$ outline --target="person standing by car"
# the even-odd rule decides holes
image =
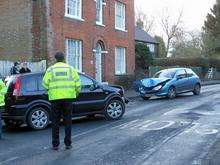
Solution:
[[[1,112],[4,108],[5,102],[5,95],[7,91],[7,89],[3,81],[2,80],[1,78],[0,80],[0,140],[2,137],[2,123],[1,116]]]
[[[49,100],[50,100],[52,108],[52,149],[54,150],[58,150],[60,142],[59,137],[59,125],[61,118],[62,114],[64,118],[65,130],[65,137],[64,142],[66,146],[66,149],[70,149],[72,148],[71,141],[71,131],[72,119],[71,121],[72,115],[73,105],[72,103],[78,96],[80,92],[81,88],[81,84],[77,70],[65,63],[64,62],[64,54],[61,52],[59,52],[55,54],[55,58],[57,62],[57,63],[52,66],[48,68],[43,78],[43,85],[48,91]]]
[[[22,66],[19,72],[22,74],[23,73],[30,73],[32,71],[27,67],[27,63],[25,61],[24,63],[23,61]]]
[[[14,62],[14,66],[10,69],[10,74],[13,75],[21,73],[18,71],[20,70],[19,67],[19,63],[18,62]]]

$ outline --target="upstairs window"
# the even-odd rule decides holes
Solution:
[[[123,3],[117,2],[115,4],[115,28],[118,30],[126,31],[125,28],[126,28],[125,25],[125,18],[126,20],[125,15],[125,5]]]
[[[96,0],[96,24],[98,24],[102,25],[103,23],[103,4],[104,6],[103,0]]]
[[[65,16],[76,19],[82,19],[82,0],[65,0]]]

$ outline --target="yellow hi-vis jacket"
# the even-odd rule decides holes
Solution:
[[[49,100],[71,99],[72,99],[76,98],[79,94],[81,89],[81,84],[77,70],[67,64],[62,62],[59,62],[54,65],[48,68],[43,78],[43,86],[48,90]]]
[[[4,106],[5,104],[5,95],[7,91],[7,89],[3,81],[0,79],[0,106]],[[0,120],[1,120],[1,119],[0,118]]]

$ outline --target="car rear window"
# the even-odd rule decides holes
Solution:
[[[42,84],[43,76],[43,75],[39,76],[38,77],[38,81],[37,79],[38,83],[38,87],[40,91],[44,91],[45,89]]]
[[[29,92],[33,92],[38,90],[37,81],[37,76],[28,76],[30,77],[25,76],[21,81],[22,81],[22,85],[21,90],[24,91]]]
[[[195,73],[190,69],[186,69],[187,75],[189,77],[191,77],[195,75]]]

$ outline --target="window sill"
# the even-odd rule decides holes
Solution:
[[[118,74],[120,73],[115,73],[115,76],[127,76],[129,74],[125,73],[122,73]]]
[[[65,14],[65,17],[68,18],[73,19],[79,21],[84,22],[85,20],[79,17],[76,17],[71,15]]]
[[[97,22],[96,23],[97,26],[105,27],[105,25],[101,23]]]
[[[128,30],[115,27],[115,30],[124,32],[128,32]]]

